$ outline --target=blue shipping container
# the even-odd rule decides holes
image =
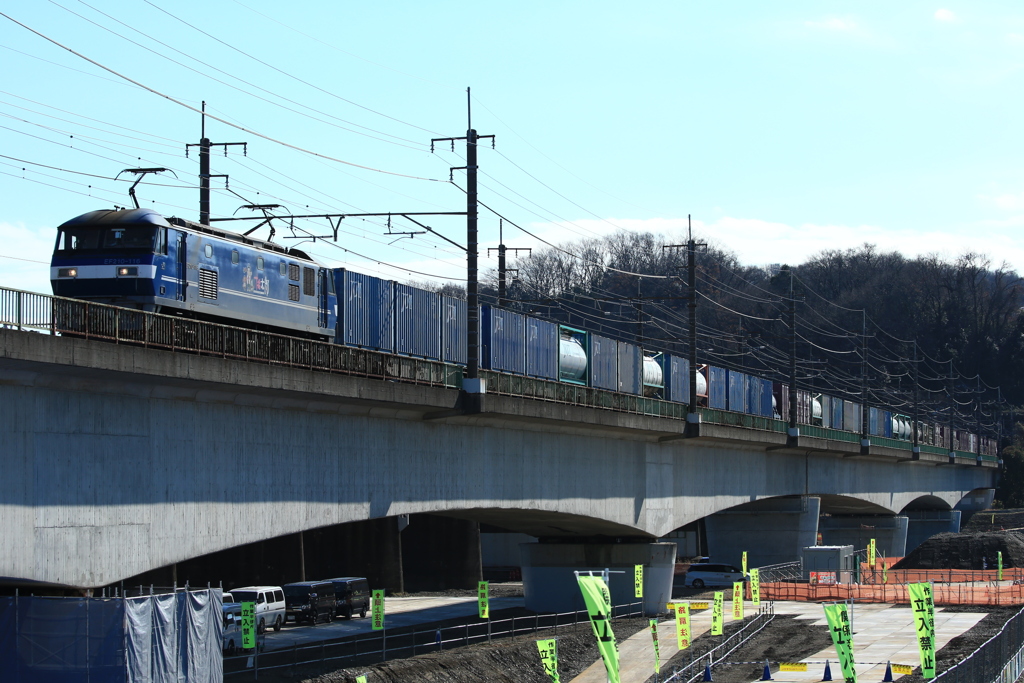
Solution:
[[[831,428],[842,430],[844,427],[843,401],[834,397],[831,401]]]
[[[614,391],[618,391],[617,363],[618,351],[616,341],[596,334],[590,334],[588,351],[590,386],[596,388]]]
[[[559,331],[558,324],[527,317],[526,322],[526,375],[545,379],[558,380],[559,357]]]
[[[338,343],[355,347],[390,352],[394,351],[393,324],[393,302],[394,282],[344,269],[335,269],[334,274],[339,303],[338,329],[336,339]]]
[[[664,394],[667,400],[675,402],[689,404],[690,396],[689,359],[667,354],[662,356],[662,365],[665,387]]]
[[[707,366],[708,374],[707,380],[708,388],[708,407],[715,409],[720,409],[724,410],[728,408],[728,394],[727,371],[722,368]]]
[[[642,350],[639,346],[623,342],[617,342],[618,364],[618,380],[617,391],[638,395],[642,393],[643,378],[642,373],[643,364],[642,355]]]
[[[435,360],[441,360],[440,303],[440,294],[397,283],[394,288],[395,296],[395,352],[400,354]]]
[[[892,438],[892,413],[889,411],[882,411],[882,418],[883,422],[882,427],[882,434],[887,438]]]
[[[771,384],[769,381],[753,376],[747,376],[747,404],[746,411],[750,414],[766,417],[772,417],[772,399]]]
[[[727,391],[727,409],[736,412],[747,412],[747,375],[733,370],[727,370],[726,374],[728,390]]]
[[[526,369],[525,334],[525,316],[514,312],[496,308],[488,305],[482,306],[481,325],[482,338],[481,349],[481,366],[486,369],[517,374],[525,374]]]
[[[868,414],[868,431],[870,435],[882,436],[882,432],[880,430],[880,410],[870,406]]]
[[[442,294],[441,299],[441,330],[442,360],[447,363],[451,363],[465,366],[467,362],[467,339],[466,332],[468,328],[467,315],[467,301]]]

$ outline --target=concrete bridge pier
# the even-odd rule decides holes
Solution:
[[[813,496],[794,496],[755,501],[713,514],[705,518],[709,556],[713,562],[727,563],[740,568],[743,550],[748,552],[748,566],[755,567],[799,560],[801,547],[815,545],[821,504],[820,498]]]
[[[908,517],[901,515],[897,516],[877,515],[827,515],[821,518],[819,523],[823,545],[852,545],[855,550],[865,549],[873,538],[876,542],[876,552],[878,556],[901,557],[905,555],[908,547]],[[866,557],[861,560],[866,561]]]
[[[958,533],[961,527],[961,510],[918,510],[904,512],[908,520],[906,547],[906,552],[911,552],[927,539],[936,534],[947,532]]]
[[[635,603],[635,565],[640,564],[644,567],[643,607],[645,615],[655,615],[664,611],[664,605],[671,600],[676,551],[675,543],[610,543],[544,542],[543,538],[540,543],[525,543],[520,545],[525,602],[525,608],[539,612],[555,612],[560,613],[586,609],[574,572],[611,570],[609,586],[613,606]]]

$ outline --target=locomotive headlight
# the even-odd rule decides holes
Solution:
[[[119,267],[117,270],[117,276],[138,276],[138,267]]]
[[[77,277],[77,268],[62,268],[58,270],[58,277],[68,277],[73,278]]]

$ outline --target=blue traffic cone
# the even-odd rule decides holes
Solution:
[[[826,660],[822,681],[833,681],[832,676],[830,668],[829,660]]]
[[[708,663],[705,668],[704,674],[703,681],[713,681],[711,669]]]
[[[768,681],[772,680],[770,666],[769,661],[766,659],[765,661],[762,678],[759,680],[764,681]]]
[[[891,663],[887,661],[887,667],[883,678],[881,683],[890,683],[894,681],[893,676],[891,668]]]

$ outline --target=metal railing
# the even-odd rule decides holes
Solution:
[[[352,375],[461,389],[463,367],[434,360],[428,360],[163,314],[0,287],[0,327],[101,340],[130,345]],[[484,370],[480,376],[486,379],[488,393],[685,421],[688,410],[687,404],[561,382]],[[743,413],[700,407],[701,420],[705,423],[779,433],[786,433],[786,421]],[[859,434],[810,425],[800,425],[802,434],[838,441],[859,442]],[[885,445],[908,451],[911,443],[889,439]],[[958,457],[975,459],[974,453],[957,452]],[[996,456],[982,456],[983,461],[998,461]]]
[[[414,358],[255,330],[96,303],[0,288],[0,324],[15,329],[32,329],[67,336],[108,341],[113,343],[268,364],[450,388],[461,388],[462,368],[437,361]]]
[[[338,667],[363,666],[393,659],[403,658],[503,638],[511,638],[544,630],[571,628],[590,628],[588,611],[582,610],[573,612],[516,616],[507,619],[483,620],[439,628],[428,625],[379,631],[302,646],[260,652],[257,659],[250,653],[224,658],[224,676],[237,680],[245,674],[256,677],[258,671],[290,668],[318,662],[339,662]],[[617,619],[643,615],[643,604],[639,601],[612,607],[612,618]]]
[[[784,581],[793,581],[800,580],[803,575],[803,567],[802,560],[795,561],[764,566],[758,568],[760,582],[768,583]]]
[[[1024,670],[1024,608],[1008,621],[999,632],[983,644],[980,648],[958,663],[939,674],[934,680],[949,683],[1014,683]]]
[[[741,628],[729,636],[720,644],[696,658],[685,666],[674,670],[671,676],[667,677],[663,683],[674,681],[682,683],[691,683],[701,678],[707,665],[713,667],[717,664],[725,661],[727,657],[758,633],[769,625],[774,618],[774,603],[770,601],[760,607],[757,615]]]

